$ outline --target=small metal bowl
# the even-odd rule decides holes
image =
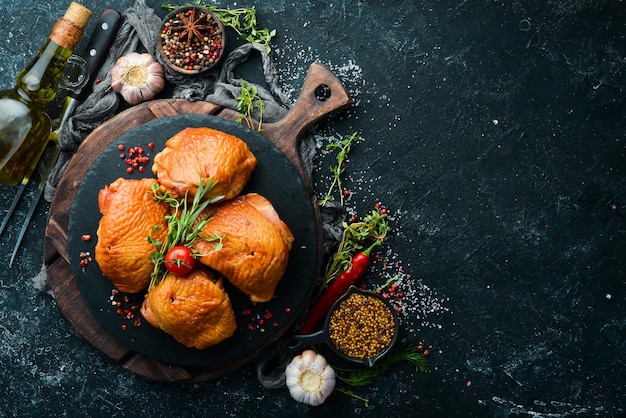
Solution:
[[[226,36],[223,25],[216,16],[204,7],[192,6],[185,6],[177,9],[168,14],[164,19],[160,31],[159,52],[165,65],[176,72],[187,75],[199,74],[214,68],[221,60],[224,55],[226,40]],[[189,25],[194,25],[194,29],[190,30]]]
[[[326,317],[322,329],[316,333],[305,335],[295,335],[290,337],[286,342],[287,350],[293,352],[307,346],[319,343],[329,347],[336,356],[348,364],[357,365],[363,365],[371,368],[375,363],[389,353],[398,341],[399,335],[399,319],[395,310],[387,300],[377,293],[374,292],[361,290],[355,286],[351,286],[346,293],[333,304]],[[340,306],[342,302],[349,298],[352,294],[359,294],[382,301],[392,315],[394,324],[393,335],[389,344],[370,358],[359,358],[350,356],[340,350],[335,344],[331,338],[330,333],[330,325],[333,314]]]

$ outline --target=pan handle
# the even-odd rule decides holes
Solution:
[[[297,101],[287,115],[277,122],[263,124],[263,134],[267,137],[291,160],[307,183],[309,180],[301,165],[298,149],[298,139],[301,134],[314,124],[330,114],[347,106],[351,103],[351,99],[340,79],[325,65],[315,62],[309,68]]]
[[[293,352],[297,351],[302,348],[310,345],[318,343],[322,343],[326,344],[328,340],[326,333],[324,329],[323,329],[315,333],[306,335],[293,335],[287,338],[283,342],[283,349],[288,352]]]

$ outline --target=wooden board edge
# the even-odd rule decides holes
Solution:
[[[47,271],[50,285],[57,304],[63,314],[77,334],[83,338],[93,346],[98,349],[111,358],[119,361],[129,356],[130,350],[112,337],[97,321],[90,313],[81,295],[71,271],[70,265],[61,257],[47,267]]]
[[[74,175],[65,175],[61,178],[51,204],[45,231],[44,250],[44,259],[51,288],[58,306],[76,334],[109,357],[119,362],[130,371],[155,381],[182,381],[189,380],[200,381],[215,377],[215,373],[206,373],[200,372],[195,375],[181,367],[164,365],[135,353],[119,342],[102,327],[88,310],[72,274],[67,244],[68,240],[67,236],[71,207],[81,181],[89,167],[84,161],[98,156],[114,141],[121,135],[153,119],[178,114],[218,114],[223,107],[207,102],[190,102],[179,99],[164,99],[144,103],[124,111],[110,119],[117,128],[113,131],[108,129],[109,124],[99,126],[87,136],[68,164],[66,171]]]

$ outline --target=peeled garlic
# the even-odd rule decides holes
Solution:
[[[153,58],[149,53],[142,53],[132,52],[119,58],[112,69],[111,72],[112,81],[111,86],[114,91],[121,94],[125,101],[131,105],[135,105],[147,100],[152,99],[155,95],[163,90],[165,86],[164,71],[163,67],[157,62]]]
[[[285,372],[286,376],[286,383],[291,395],[295,400],[309,405],[316,406],[322,404],[331,393],[335,386],[335,373],[333,369],[322,355],[317,354],[311,350],[305,350],[301,355],[294,357],[290,364],[286,368]]]

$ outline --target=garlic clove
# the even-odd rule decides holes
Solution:
[[[163,90],[165,86],[164,69],[149,53],[143,53],[131,52],[119,58],[116,62],[111,71],[111,86],[114,91],[121,94],[125,101],[130,104],[135,105],[147,100],[152,99],[155,95]]]
[[[317,354],[311,350],[306,350],[300,355],[295,357],[287,367],[285,371],[286,379],[286,384],[292,397],[298,401],[313,406],[317,406],[323,403],[333,391],[335,386],[335,373],[333,369],[322,355]]]

